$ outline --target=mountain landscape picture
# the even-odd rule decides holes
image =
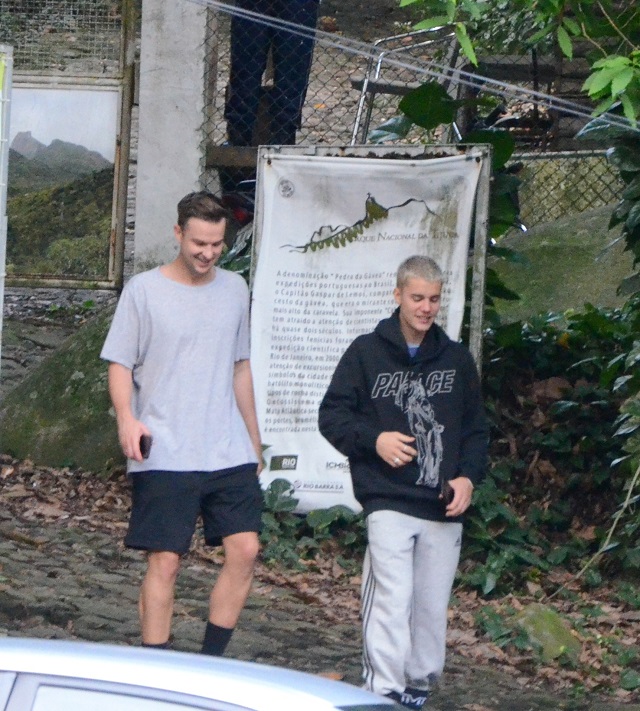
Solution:
[[[7,206],[8,223],[7,242],[7,274],[40,274],[96,278],[106,277],[108,268],[108,255],[114,175],[113,165],[99,154],[81,146],[57,140],[45,147],[27,131],[16,135],[10,146]]]
[[[16,127],[12,108],[12,138],[10,143],[7,197],[7,272],[8,276],[39,275],[89,279],[107,278],[114,184],[114,164],[104,153],[89,147],[98,132],[112,137],[115,147],[115,126],[98,124],[87,115],[86,130],[76,129],[70,134],[68,123],[77,119],[87,101],[77,102],[72,111],[69,103],[55,110],[40,107],[33,101],[25,107],[18,106]],[[70,97],[73,92],[66,92],[62,98]]]

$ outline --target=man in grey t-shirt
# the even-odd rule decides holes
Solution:
[[[148,552],[147,571],[141,588],[139,605],[143,646],[169,647],[175,583],[182,555],[188,552],[198,516],[202,515],[206,544],[224,546],[225,561],[210,596],[209,613],[202,649],[203,654],[222,655],[249,594],[257,552],[263,497],[257,478],[262,460],[249,357],[249,292],[241,276],[214,266],[222,253],[227,212],[210,192],[187,194],[178,205],[178,219],[174,232],[180,249],[173,262],[134,276],[124,289],[100,357],[109,361],[109,391],[115,410],[120,444],[127,458],[133,489],[131,518],[125,544]],[[148,453],[142,445],[145,437],[153,443]]]

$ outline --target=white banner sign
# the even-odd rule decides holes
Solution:
[[[471,222],[482,157],[467,155],[419,160],[283,155],[275,153],[259,161],[257,236],[259,249],[252,291],[252,359],[258,414],[267,465],[261,479],[265,488],[275,479],[284,478],[293,484],[300,512],[342,504],[359,511],[351,489],[348,461],[317,432],[317,410],[339,358],[357,335],[372,331],[380,320],[390,315],[396,306],[392,296],[397,268],[404,259],[418,253],[434,258],[445,274],[439,323],[454,340],[459,338],[464,309],[465,279]]]

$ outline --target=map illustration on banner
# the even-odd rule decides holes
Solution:
[[[370,331],[396,308],[393,296],[397,266],[412,254],[425,254],[435,259],[445,274],[439,323],[451,337],[458,340],[464,311],[466,268],[473,210],[483,154],[479,151],[471,157],[467,154],[420,160],[269,154],[267,160],[259,160],[258,203],[255,268],[252,292],[252,365],[257,407],[267,466],[260,477],[263,487],[280,478],[290,481],[301,512],[342,504],[356,511],[360,508],[353,497],[347,459],[323,439],[317,428],[318,407],[339,359],[355,337]]]

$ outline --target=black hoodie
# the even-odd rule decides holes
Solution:
[[[319,430],[335,448],[348,457],[355,495],[366,515],[377,510],[393,510],[424,519],[439,521],[454,521],[460,518],[445,518],[445,505],[439,497],[441,481],[466,476],[477,486],[486,469],[488,431],[476,368],[467,347],[451,340],[435,323],[426,333],[416,355],[411,359],[400,328],[399,308],[391,317],[380,321],[374,332],[357,337],[340,359],[319,410]],[[390,467],[376,452],[376,439],[384,431],[397,431],[417,438],[411,445],[420,452],[413,462],[399,468]]]

